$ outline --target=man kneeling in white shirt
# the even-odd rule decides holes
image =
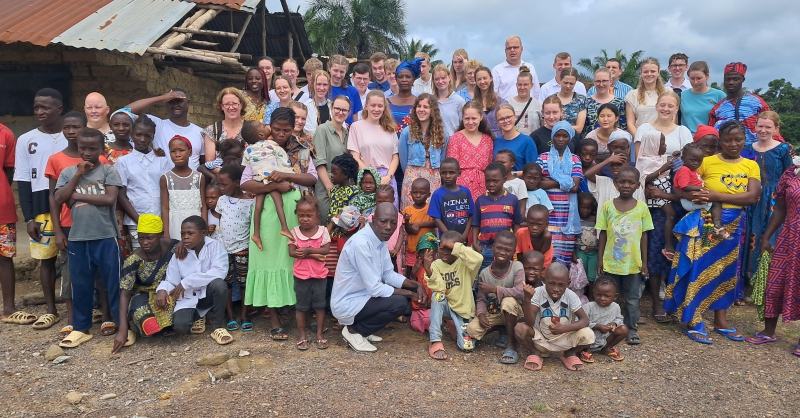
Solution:
[[[205,315],[209,313],[214,326],[219,327],[210,335],[219,345],[231,344],[233,338],[224,327],[228,288],[224,280],[228,271],[228,256],[222,244],[218,241],[207,237],[207,225],[201,216],[190,216],[184,220],[181,226],[181,242],[187,252],[183,260],[174,255],[168,266],[165,280],[160,283],[157,289],[156,304],[158,308],[169,308],[168,303],[175,301],[173,320],[173,329],[178,333],[186,333],[201,334],[205,332]]]

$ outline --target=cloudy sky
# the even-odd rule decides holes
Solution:
[[[611,56],[619,48],[625,53],[640,50],[661,60],[663,69],[671,53],[684,52],[693,60],[705,60],[711,68],[711,81],[721,82],[724,65],[732,61],[741,61],[748,65],[745,86],[750,89],[767,86],[768,81],[784,77],[796,86],[800,85],[800,56],[797,52],[800,35],[800,0],[672,0],[664,3],[639,0],[407,0],[407,35],[435,44],[441,51],[437,57],[449,65],[453,50],[466,48],[471,58],[477,58],[490,67],[504,60],[504,40],[513,33],[522,37],[524,49],[523,59],[534,64],[542,83],[554,76],[552,64],[555,53],[569,51],[575,63],[579,58],[597,56],[605,48]],[[288,0],[293,10],[291,3],[300,4],[301,0]]]

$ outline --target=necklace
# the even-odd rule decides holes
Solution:
[[[54,144],[57,144],[58,142],[58,137],[60,134],[60,132],[53,134],[43,131],[45,130],[41,127],[39,127],[38,130],[50,136]]]

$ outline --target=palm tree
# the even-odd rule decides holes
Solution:
[[[404,51],[406,30],[405,20],[406,6],[404,0],[310,0],[304,18],[306,29],[315,52],[321,55],[343,54],[358,57],[367,57],[372,53],[380,51],[388,53]]]
[[[638,84],[640,76],[642,62],[649,58],[643,58],[644,50],[639,50],[634,52],[627,56],[621,50],[617,50],[614,56],[609,56],[606,50],[601,50],[602,55],[597,56],[592,59],[587,58],[583,58],[578,61],[577,66],[586,69],[590,73],[579,73],[580,77],[585,80],[592,80],[594,72],[601,67],[604,67],[609,58],[617,58],[621,63],[622,73],[619,78],[619,80],[635,88]],[[669,73],[666,69],[660,71],[661,78],[665,81],[669,79]]]
[[[403,60],[413,60],[415,55],[419,52],[425,52],[430,56],[431,60],[431,66],[434,67],[437,63],[441,63],[441,60],[434,60],[434,57],[441,51],[433,45],[429,43],[425,43],[421,40],[411,38],[404,52],[400,55]]]

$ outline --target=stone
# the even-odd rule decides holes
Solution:
[[[68,356],[65,355],[61,356],[60,356],[53,360],[53,364],[60,364],[66,362],[72,356]]]
[[[238,364],[236,359],[230,359],[225,363],[225,367],[234,375],[240,374],[241,370]]]
[[[196,363],[199,366],[217,366],[222,364],[226,362],[230,357],[227,353],[218,353],[217,354],[213,354],[199,358]]]
[[[239,357],[245,357],[250,355],[250,352],[245,350],[240,350],[238,354]]]
[[[226,379],[233,377],[233,373],[226,367],[218,367],[213,373],[213,375],[217,380]]]
[[[70,404],[75,405],[76,405],[82,401],[84,397],[88,396],[88,394],[78,392],[73,390],[74,391],[70,391],[64,396],[64,400]]]
[[[116,394],[112,393],[102,395],[99,399],[102,400],[107,400],[114,399],[118,396]]]
[[[251,368],[251,363],[249,360],[245,359],[237,359],[238,366],[241,372],[243,373],[249,371]]]
[[[64,356],[65,354],[64,350],[60,347],[59,346],[54,344],[50,346],[47,350],[44,355],[45,360],[48,361],[52,361],[59,357]]]

